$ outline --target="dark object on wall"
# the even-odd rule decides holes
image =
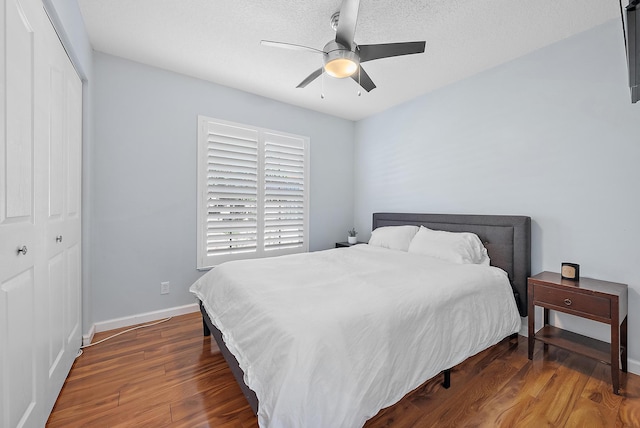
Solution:
[[[561,269],[561,275],[562,279],[565,279],[577,281],[579,280],[579,264],[564,262],[563,261]]]
[[[625,44],[629,75],[629,85],[631,93],[631,99],[632,103],[636,103],[640,98],[640,30],[639,26],[640,12],[640,0],[630,0],[628,5],[624,9],[622,5],[622,0],[620,0],[620,6]]]

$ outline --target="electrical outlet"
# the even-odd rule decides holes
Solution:
[[[161,289],[160,293],[163,294],[169,294],[170,290],[170,282],[168,281],[166,282],[161,282]]]

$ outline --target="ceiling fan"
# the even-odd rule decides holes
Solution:
[[[331,25],[336,32],[335,40],[329,41],[322,50],[300,45],[274,41],[262,40],[261,45],[319,53],[323,55],[323,66],[313,72],[300,83],[296,88],[304,88],[323,73],[323,70],[332,77],[341,78],[351,77],[363,88],[368,92],[377,87],[360,64],[365,62],[383,58],[421,53],[425,52],[425,41],[362,45],[357,45],[354,41],[354,37],[360,0],[343,0],[339,11],[333,14],[331,18]]]

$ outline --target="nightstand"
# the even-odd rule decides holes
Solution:
[[[627,300],[628,292],[627,285],[623,284],[586,278],[575,281],[562,279],[559,273],[543,272],[528,279],[528,359],[532,359],[536,339],[546,345],[552,345],[602,362],[611,366],[611,373],[613,392],[619,395],[620,385],[620,367],[623,372],[627,372]],[[611,325],[611,344],[549,325],[549,309],[604,323]],[[541,330],[535,333],[535,306],[544,307],[544,324]]]
[[[349,247],[360,244],[364,244],[366,242],[358,242],[354,244],[351,244],[347,242],[338,242],[335,244],[335,248]]]

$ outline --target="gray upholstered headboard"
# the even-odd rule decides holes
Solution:
[[[384,226],[411,225],[423,225],[431,229],[455,232],[472,232],[479,236],[487,249],[492,265],[500,268],[507,272],[515,294],[521,316],[527,316],[527,279],[530,275],[531,269],[531,218],[524,216],[436,214],[384,213],[374,213],[372,229]]]

